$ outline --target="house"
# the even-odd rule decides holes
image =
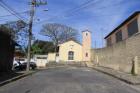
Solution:
[[[110,33],[105,37],[106,42],[107,46],[110,46],[121,41],[125,40],[130,37],[135,35],[140,32],[140,11],[138,11],[134,13],[129,17],[127,18],[129,19],[127,19],[117,27]]]
[[[49,52],[48,56],[48,60],[55,61],[57,59],[57,62],[59,59],[59,62],[82,62],[80,61],[84,62],[83,61],[87,62],[91,60],[91,52],[90,54],[91,50],[91,32],[87,30],[86,30],[82,32],[82,38],[83,36],[82,44],[74,40],[69,40],[59,45],[59,51],[56,57],[56,58],[54,58],[55,56],[54,52],[52,55],[52,53],[50,54]]]
[[[59,45],[59,59],[62,63],[63,60],[63,62],[78,61],[82,61],[82,45],[79,43],[73,40],[70,40],[64,43]]]
[[[12,70],[13,61],[14,55],[15,45],[17,45],[11,38],[10,32],[9,34],[7,31],[5,31],[1,26],[0,31],[0,72],[7,72]]]

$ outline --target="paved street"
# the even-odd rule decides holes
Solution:
[[[140,93],[140,92],[139,92],[128,85],[116,79],[109,76],[93,70],[88,68],[81,68],[69,67],[67,68],[62,68],[50,69],[42,71],[39,72],[31,76],[29,76],[11,83],[6,85],[2,87],[0,87],[0,93]]]

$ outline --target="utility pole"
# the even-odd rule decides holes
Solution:
[[[94,44],[95,50],[97,48],[96,45],[96,40],[95,40]]]
[[[33,22],[35,11],[36,6],[42,5],[46,5],[48,3],[44,2],[41,2],[43,1],[39,0],[39,2],[36,0],[31,0],[30,5],[31,5],[30,16],[29,24],[28,35],[29,35],[28,38],[28,48],[27,61],[27,69],[25,70],[29,71],[30,70],[30,66],[31,54],[31,48],[32,34],[32,30]]]
[[[103,48],[104,41],[102,40],[104,40],[103,36],[103,32],[104,30],[105,29],[101,28],[101,38],[102,46],[101,47]]]
[[[104,29],[102,27],[101,30],[101,40],[102,44],[101,49],[101,59],[103,56],[103,33]]]

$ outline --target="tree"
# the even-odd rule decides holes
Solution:
[[[58,44],[66,41],[70,39],[78,40],[77,39],[78,31],[72,28],[65,25],[54,23],[49,23],[51,24],[47,24],[43,25],[43,27],[41,31],[41,34],[50,38],[50,39],[54,44],[55,48],[55,52],[56,52],[58,45]]]
[[[11,30],[11,32],[10,32],[12,35],[12,39],[16,41],[16,42],[22,44],[20,45],[25,45],[25,41],[27,41],[27,38],[28,34],[27,29],[28,25],[23,21],[22,20],[18,20],[18,21],[7,22],[7,23],[3,25],[5,26]]]
[[[18,20],[18,21],[7,22],[7,23],[2,26],[4,26],[9,29],[10,29],[10,32],[12,36],[12,39],[18,43],[20,46],[21,44],[22,49],[23,49],[25,54],[26,54],[27,40],[28,34],[27,29],[28,25],[23,21],[22,20]]]
[[[32,55],[37,54],[41,54],[42,50],[38,45],[35,45],[31,46],[31,53]]]
[[[34,42],[31,47],[32,55],[37,54],[48,54],[50,52],[54,52],[54,46],[52,42],[46,41],[37,40],[35,41]]]

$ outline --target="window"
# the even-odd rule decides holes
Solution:
[[[74,52],[73,51],[69,51],[68,54],[68,60],[74,60]]]
[[[88,57],[88,53],[86,53],[86,57]]]
[[[25,59],[18,59],[21,61],[25,61]]]
[[[57,58],[59,55],[59,53],[56,53]]]
[[[121,30],[117,32],[116,35],[116,42],[118,42],[122,41],[122,31]]]
[[[131,22],[128,26],[128,35],[129,37],[133,35],[138,32],[138,26],[137,19],[135,19],[135,20]]]
[[[89,33],[86,33],[86,37],[88,34]]]
[[[111,37],[110,37],[108,38],[107,39],[107,46],[111,46],[112,42],[111,44]]]

